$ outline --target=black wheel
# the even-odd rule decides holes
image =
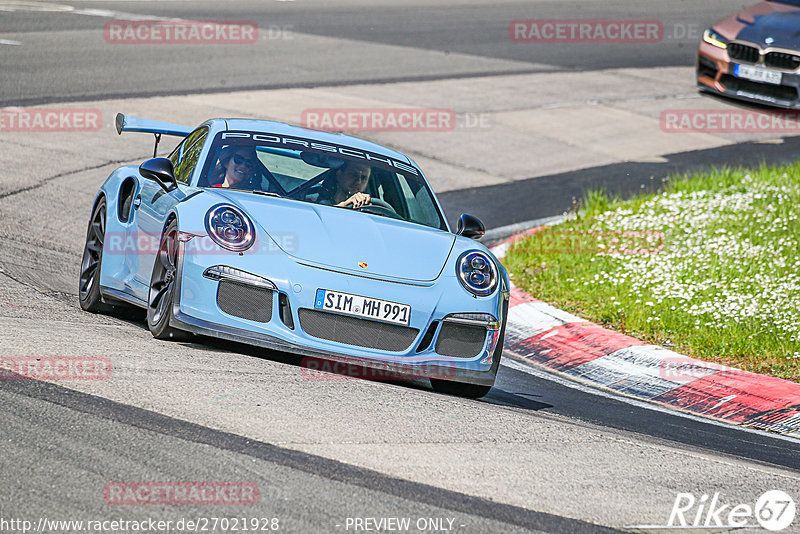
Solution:
[[[436,379],[430,379],[431,385],[435,392],[468,398],[475,399],[482,397],[488,394],[492,386],[479,385]]]
[[[177,223],[173,220],[162,235],[158,253],[155,260],[151,279],[148,299],[147,320],[148,326],[153,336],[157,339],[180,341],[189,339],[190,333],[168,326],[173,314],[172,309],[176,284],[178,252],[178,236]]]
[[[82,309],[94,313],[107,313],[113,310],[112,306],[102,301],[99,285],[106,225],[106,207],[105,198],[98,203],[90,218],[80,270],[79,281],[79,301]]]

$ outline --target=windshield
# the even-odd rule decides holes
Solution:
[[[388,157],[346,147],[320,143],[308,140],[247,132],[222,132],[214,141],[199,182],[197,186],[243,190],[346,209],[356,209],[362,212],[408,221],[444,230],[446,226],[428,186],[415,167]]]

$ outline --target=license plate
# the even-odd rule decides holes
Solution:
[[[782,83],[782,73],[760,67],[756,67],[736,64],[734,68],[734,75],[754,81],[763,82],[777,85]]]
[[[362,317],[395,324],[408,325],[410,321],[411,308],[409,305],[368,297],[350,294],[324,289],[317,289],[314,307],[321,310],[330,311],[358,317]]]

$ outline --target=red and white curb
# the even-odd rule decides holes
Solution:
[[[506,327],[505,350],[520,358],[577,381],[616,392],[620,394],[698,415],[749,427],[800,437],[800,384],[691,358],[655,345],[648,345],[635,338],[601,327],[539,301],[512,284],[508,321]],[[542,229],[538,226],[490,248],[501,261],[511,243]]]

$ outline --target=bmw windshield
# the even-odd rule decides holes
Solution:
[[[222,132],[214,141],[198,184],[199,187],[224,188],[251,191],[257,194],[271,195],[347,209],[352,209],[445,230],[446,225],[427,184],[416,167],[389,157],[347,147],[294,138],[248,132]]]

